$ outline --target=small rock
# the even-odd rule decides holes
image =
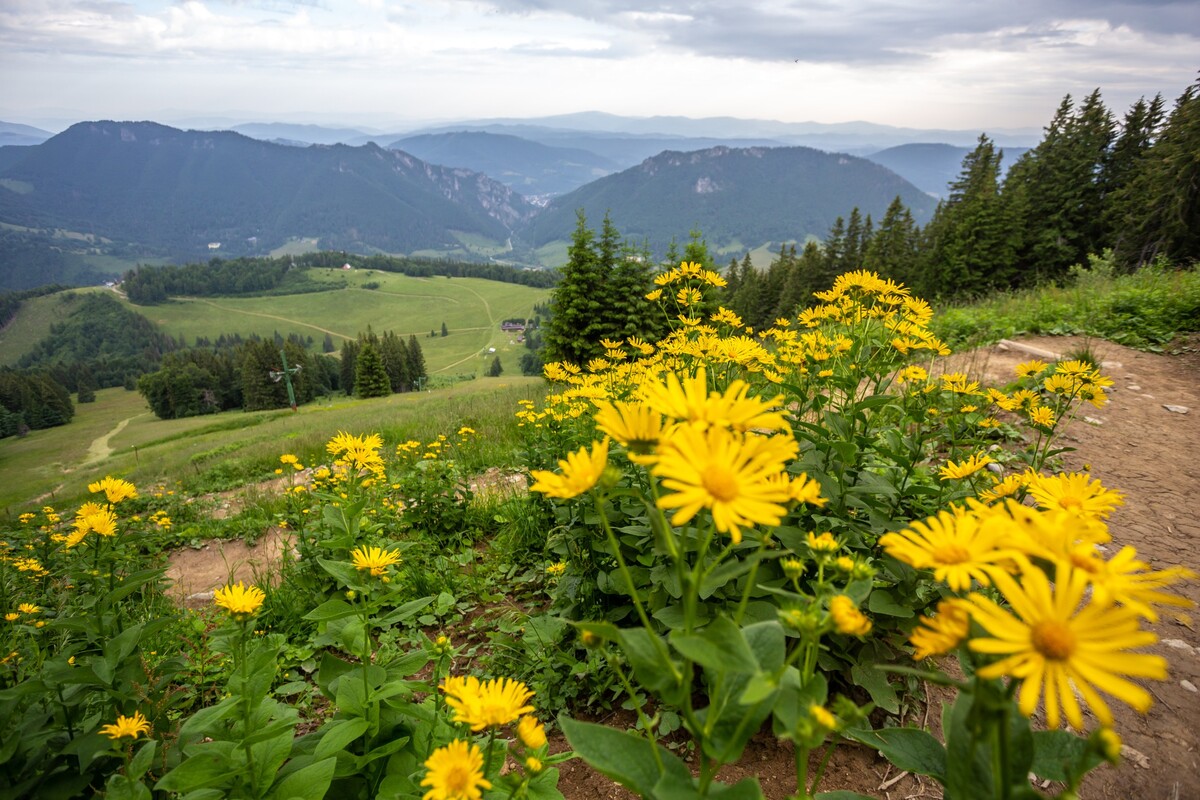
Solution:
[[[1104,361],[1099,365],[1103,369],[1118,369],[1122,368],[1123,364],[1117,361]]]
[[[1168,411],[1173,413],[1186,414],[1189,412],[1189,408],[1185,406],[1166,404],[1162,406]]]
[[[202,602],[213,601],[215,596],[214,591],[207,591],[189,595],[184,599],[189,602]]]
[[[1088,416],[1084,416],[1083,418],[1086,423],[1097,426],[1103,425],[1104,421],[1100,419]]]
[[[1121,756],[1126,759],[1133,762],[1138,768],[1146,769],[1150,769],[1150,759],[1144,754],[1126,745],[1122,745],[1121,750]]]
[[[1190,692],[1195,693],[1199,691],[1195,685],[1191,682],[1187,680],[1183,680],[1179,683],[1184,689]]]
[[[1003,473],[1003,468],[999,463],[991,462],[985,465],[987,470],[995,474],[999,475]]]
[[[1149,394],[1142,394],[1141,397],[1147,399],[1148,399],[1152,400],[1156,398],[1153,395]]]
[[[1161,640],[1161,643],[1166,646],[1175,649],[1182,650],[1188,653],[1195,653],[1196,649],[1188,643],[1180,639],[1173,639],[1165,639]]]
[[[1140,392],[1143,388],[1138,385],[1132,384],[1125,387],[1128,391],[1136,392]]]

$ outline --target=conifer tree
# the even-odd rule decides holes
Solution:
[[[606,287],[607,278],[596,250],[594,231],[588,228],[584,213],[581,209],[577,214],[577,223],[568,252],[568,262],[560,270],[561,277],[553,293],[552,316],[546,328],[544,337],[545,359],[549,361],[565,361],[579,365],[586,364],[588,360],[602,354],[600,340],[606,333],[604,302],[607,298]]]
[[[910,211],[897,195],[889,206],[865,253],[864,261],[866,268],[878,272],[882,277],[909,285],[913,283],[918,253],[918,231]]]
[[[415,335],[410,335],[408,342],[409,355],[408,364],[410,376],[415,385],[420,386],[427,377],[426,362],[419,343]]]
[[[370,340],[363,340],[356,361],[354,391],[355,395],[361,398],[366,398],[386,396],[391,393],[390,381],[378,349]]]
[[[346,395],[352,395],[354,390],[356,371],[356,362],[360,346],[359,340],[347,340],[342,344],[339,374],[339,383]]]

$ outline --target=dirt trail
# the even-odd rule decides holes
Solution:
[[[147,412],[120,421],[113,429],[106,434],[97,438],[90,444],[84,465],[95,463],[109,457],[112,453],[112,449],[109,443],[113,437],[117,435],[133,420],[148,413]]]

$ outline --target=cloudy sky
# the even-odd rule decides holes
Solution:
[[[1161,92],[1171,100],[1196,78],[1200,62],[1200,2],[1191,0],[647,0],[12,0],[0,0],[0,119],[52,127],[90,118],[181,120],[225,116],[235,121],[305,121],[388,128],[428,121],[489,117],[522,117],[595,110],[627,115],[721,116],[823,122],[862,120],[898,126],[1001,129],[1045,126],[1062,96],[1101,88],[1108,105],[1121,113],[1140,96]]]

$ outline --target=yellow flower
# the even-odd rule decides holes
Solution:
[[[20,618],[20,614],[16,612],[9,612],[5,614],[5,620],[10,622],[18,620]]]
[[[937,580],[944,582],[954,591],[967,591],[974,579],[984,586],[990,585],[993,575],[1011,570],[1013,561],[1023,563],[1027,560],[1013,539],[1024,540],[1019,528],[1005,513],[985,514],[979,509],[970,514],[959,506],[949,511],[944,510],[922,522],[914,521],[905,531],[884,534],[878,541],[889,555],[918,569],[932,569]]]
[[[547,744],[547,740],[544,728],[534,716],[526,715],[519,720],[517,727],[517,735],[526,748],[533,749],[541,748]]]
[[[872,630],[872,622],[859,611],[855,602],[849,597],[845,595],[836,595],[830,600],[829,609],[831,617],[838,632],[847,635],[864,636]]]
[[[386,550],[379,547],[359,547],[351,551],[351,557],[353,565],[358,571],[369,571],[370,576],[379,577],[386,575],[386,568],[400,562],[400,555],[398,551]]]
[[[805,572],[806,566],[804,562],[798,559],[792,558],[784,558],[780,563],[785,575],[789,579],[794,580],[800,577]]]
[[[807,544],[811,551],[820,554],[831,554],[835,553],[840,549],[841,545],[833,535],[829,532],[824,532],[818,535],[814,532],[809,532],[806,537]]]
[[[575,497],[588,491],[597,484],[607,466],[609,442],[607,438],[601,442],[593,442],[590,454],[586,447],[568,455],[566,459],[558,462],[561,474],[543,470],[531,470],[531,476],[536,480],[529,490],[541,492],[551,497],[567,499]]]
[[[728,427],[743,432],[751,430],[790,431],[790,426],[784,415],[782,394],[769,400],[748,396],[749,385],[740,380],[733,380],[724,392],[709,391],[705,367],[700,367],[694,375],[681,379],[673,372],[667,374],[665,382],[656,378],[649,379],[640,390],[646,404],[656,411],[674,419],[689,422],[701,428],[711,426]]]
[[[1051,409],[1046,406],[1040,406],[1030,410],[1028,414],[1030,422],[1035,426],[1043,428],[1052,428],[1055,423],[1055,418]]]
[[[88,485],[88,491],[93,492],[104,492],[109,503],[116,504],[126,499],[137,498],[136,486],[127,481],[107,476],[100,481]]]
[[[996,480],[991,488],[979,494],[979,499],[984,502],[991,503],[1001,499],[1015,495],[1020,490],[1027,486],[1030,477],[1028,473],[1013,473],[1000,480]]]
[[[235,584],[228,585],[214,592],[214,601],[217,605],[226,609],[232,614],[237,615],[255,613],[265,600],[265,595],[262,590],[254,586],[247,587],[240,581]]]
[[[1029,377],[1039,374],[1047,368],[1046,362],[1034,359],[1017,365],[1014,371],[1018,377]]]
[[[1122,606],[1103,606],[1084,598],[1089,585],[1086,572],[1059,564],[1053,586],[1041,569],[1029,568],[1022,574],[1022,585],[1006,574],[995,574],[995,583],[1014,612],[1008,611],[990,599],[977,594],[970,595],[972,616],[993,638],[972,638],[968,647],[977,652],[1005,656],[1000,660],[976,671],[985,680],[1007,676],[1023,682],[1018,693],[1018,707],[1023,715],[1031,716],[1044,692],[1047,723],[1052,730],[1060,725],[1060,709],[1072,726],[1082,731],[1084,722],[1077,691],[1103,725],[1111,728],[1114,717],[1097,689],[1145,713],[1152,703],[1151,693],[1121,676],[1162,680],[1167,678],[1167,661],[1159,656],[1128,651],[1157,642],[1155,633],[1140,630],[1136,612]]]
[[[1191,600],[1161,590],[1183,580],[1193,580],[1198,576],[1192,571],[1180,565],[1157,571],[1151,570],[1148,564],[1136,558],[1136,549],[1126,545],[1108,561],[1101,560],[1094,544],[1086,543],[1075,546],[1068,555],[1071,564],[1087,573],[1093,586],[1094,600],[1097,605],[1107,605],[1115,602],[1126,606],[1145,619],[1155,621],[1159,617],[1151,605],[1169,605],[1179,607],[1189,607],[1193,605]]]
[[[1108,517],[1115,508],[1124,503],[1122,493],[1104,487],[1099,481],[1094,481],[1085,473],[1071,473],[1052,476],[1035,475],[1030,480],[1029,493],[1037,502],[1039,506],[1047,510],[1062,509],[1078,515],[1102,519]]]
[[[524,763],[527,771],[532,774],[540,773],[544,767],[543,762],[535,757],[531,756],[526,758]]]
[[[926,370],[919,366],[913,365],[900,370],[897,374],[898,381],[902,383],[913,382],[925,382],[928,378],[928,374]]]
[[[115,723],[100,727],[100,733],[114,740],[120,739],[127,736],[135,740],[142,733],[149,734],[151,729],[148,720],[139,712],[135,712],[131,718],[119,714]]]
[[[988,455],[978,454],[973,454],[966,460],[957,464],[953,461],[948,461],[946,466],[939,470],[939,475],[942,480],[956,480],[968,478],[993,461]]]
[[[548,566],[546,569],[547,574],[556,577],[558,577],[564,574],[566,569],[566,562],[558,562]]]
[[[638,403],[600,401],[594,418],[598,430],[602,431],[627,448],[627,454],[630,460],[639,464],[648,465],[654,462],[653,452],[662,437],[664,429],[662,415],[646,405]]]
[[[662,298],[663,291],[660,289],[655,289],[645,295],[645,299],[651,302],[655,302]]]
[[[506,678],[502,678],[481,682],[474,675],[463,678],[451,676],[443,682],[442,687],[448,706],[455,711],[454,721],[469,725],[474,733],[489,727],[506,725],[535,710],[527,701],[534,695],[524,683]]]
[[[788,487],[789,495],[792,500],[820,507],[825,505],[827,500],[820,496],[821,486],[818,481],[809,479],[804,472],[795,478],[790,480]]]
[[[41,611],[41,607],[28,603],[22,603],[18,605],[18,611],[25,614],[35,614]]]
[[[710,509],[718,531],[729,534],[735,543],[741,542],[741,529],[758,524],[778,526],[787,510],[784,504],[789,500],[789,489],[772,480],[797,453],[797,444],[792,437],[766,437],[738,434],[715,426],[704,431],[691,426],[679,426],[660,450],[658,461],[651,473],[663,479],[662,487],[670,492],[657,499],[657,506],[666,509],[677,509],[671,520],[674,525],[684,525],[702,509]]]
[[[837,718],[821,705],[812,704],[809,708],[810,717],[821,727],[827,730],[833,730],[837,728]]]
[[[925,616],[920,617],[920,624],[910,635],[909,640],[915,649],[913,660],[923,660],[932,656],[946,654],[959,645],[968,635],[970,626],[969,605],[966,601],[955,599],[948,599],[939,602],[936,613],[933,617]]]
[[[483,776],[483,753],[476,745],[457,739],[444,747],[435,750],[424,764],[427,773],[420,785],[429,788],[421,800],[482,800],[482,790],[491,789],[493,785]]]

